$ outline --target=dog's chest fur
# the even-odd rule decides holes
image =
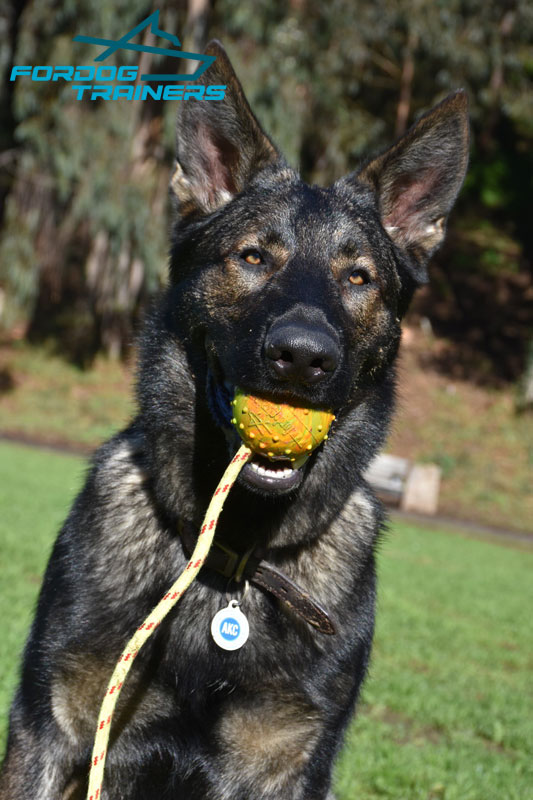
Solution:
[[[339,638],[323,636],[255,586],[249,588],[241,606],[250,623],[251,635],[243,649],[229,653],[219,649],[210,636],[210,620],[225,603],[226,578],[206,572],[183,597],[162,630],[155,634],[138,656],[121,698],[113,725],[123,729],[109,760],[109,772],[135,747],[136,739],[148,737],[151,750],[177,745],[189,770],[200,753],[208,753],[226,779],[228,798],[232,798],[232,777],[236,772],[258,791],[280,792],[309,759],[327,723],[352,705],[354,689],[349,653],[357,636],[366,641],[372,625],[370,608],[365,610],[364,596],[372,584],[372,547],[376,529],[375,508],[364,488],[355,491],[329,529],[301,547],[278,548],[269,555],[275,564],[326,607],[337,625]],[[72,650],[58,659],[51,700],[57,724],[73,743],[85,741],[96,724],[98,706],[91,702],[105,684],[125,640],[188,562],[177,531],[166,526],[154,505],[142,431],[138,429],[119,436],[106,447],[90,478],[90,502],[98,497],[98,522],[90,524],[91,508],[82,493],[62,537],[69,539],[73,530],[87,529],[87,538],[69,542],[84,573],[84,590],[94,611],[102,613],[101,626],[93,626],[92,641],[85,641],[78,654]]]

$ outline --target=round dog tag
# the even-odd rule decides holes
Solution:
[[[213,618],[211,625],[211,634],[216,644],[221,648],[230,651],[236,650],[242,647],[247,641],[249,634],[249,626],[248,621],[244,614],[240,611],[238,601],[232,600],[227,607],[219,611]]]

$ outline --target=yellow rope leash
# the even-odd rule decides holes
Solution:
[[[124,649],[117,663],[109,683],[100,709],[91,762],[87,800],[100,800],[101,791],[112,718],[119,695],[132,663],[140,649],[197,576],[208,555],[214,536],[219,515],[228,493],[242,468],[252,455],[251,449],[243,445],[229,464],[211,500],[203,522],[195,549],[186,568],[137,630]]]

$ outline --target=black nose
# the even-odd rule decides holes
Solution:
[[[333,373],[338,365],[340,356],[339,346],[333,337],[325,329],[300,322],[287,322],[281,321],[272,325],[265,342],[265,353],[267,362],[277,377],[290,382],[310,385],[320,382]]]

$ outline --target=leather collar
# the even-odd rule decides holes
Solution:
[[[321,633],[331,635],[336,634],[336,628],[326,610],[312,597],[280,570],[264,558],[265,553],[262,548],[254,547],[242,555],[227,546],[215,538],[204,566],[231,580],[239,582],[246,580],[275,596],[278,600]],[[179,530],[186,554],[189,558],[196,544],[197,537],[188,525],[180,523]]]

